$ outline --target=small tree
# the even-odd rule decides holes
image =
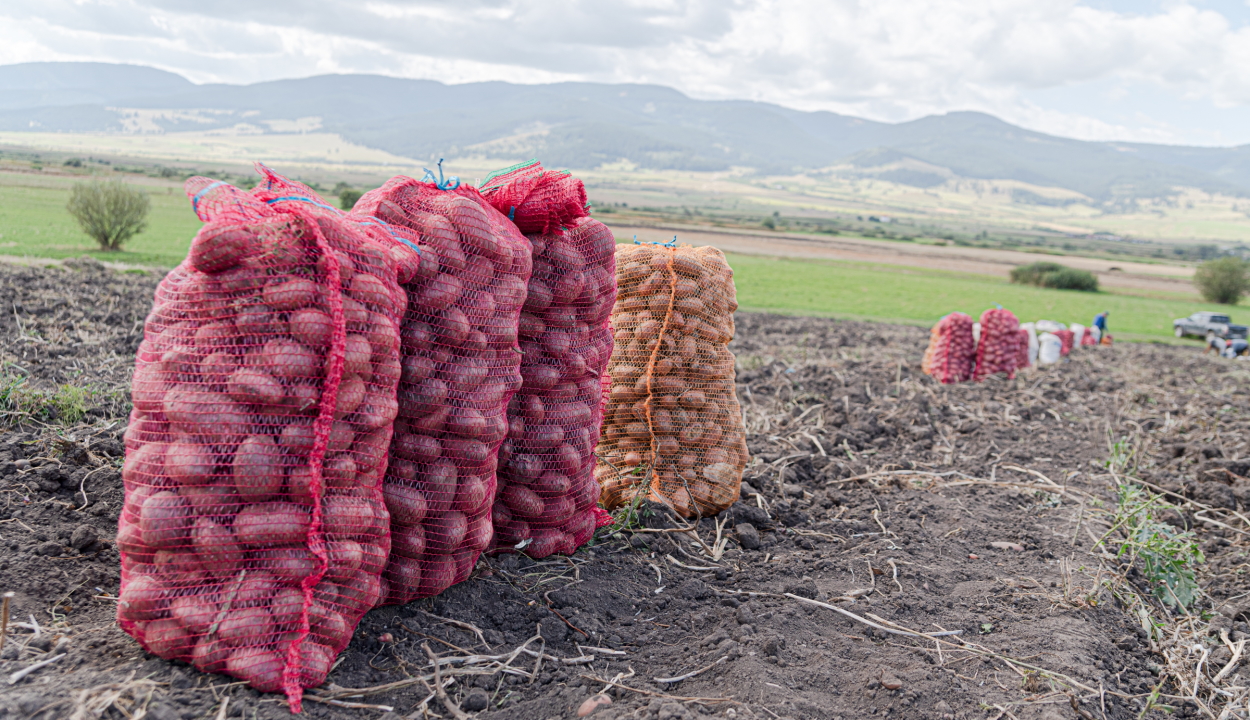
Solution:
[[[350,211],[362,195],[362,191],[354,189],[348,188],[338,193],[340,201],[340,207],[344,210]]]
[[[1193,282],[1205,300],[1212,302],[1233,305],[1237,303],[1250,287],[1250,281],[1246,278],[1250,266],[1241,258],[1229,256],[1203,263],[1196,271]]]
[[[150,209],[150,199],[147,193],[130,187],[117,180],[109,181],[95,181],[74,185],[66,209],[78,222],[86,234],[95,240],[103,251],[119,251],[124,243],[146,227],[146,217]]]

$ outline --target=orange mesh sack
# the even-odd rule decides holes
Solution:
[[[944,384],[968,381],[972,377],[976,356],[976,347],[973,340],[972,328],[973,324],[971,317],[963,313],[957,312],[944,317],[932,328],[930,341],[922,362],[922,371]]]
[[[978,382],[991,374],[1005,373],[1009,379],[1013,379],[1017,368],[1018,346],[1020,341],[1019,324],[1017,319],[1011,311],[999,308],[986,310],[980,318],[981,330],[977,350],[974,377]]]
[[[523,386],[508,408],[509,434],[500,449],[499,490],[493,513],[497,553],[518,549],[536,559],[555,553],[571,554],[594,534],[599,487],[594,478],[594,454],[602,419],[602,377],[612,350],[612,335],[608,321],[616,296],[615,239],[609,228],[586,215],[583,183],[560,173],[543,172],[540,164],[530,163],[491,175],[483,192],[490,202],[531,229],[549,228],[547,232],[527,235],[533,247],[533,271],[519,325]]]
[[[122,559],[119,625],[156,656],[186,661],[203,671],[228,673],[263,691],[284,692],[297,712],[303,689],[320,685],[361,617],[381,596],[380,576],[389,550],[388,515],[381,492],[400,376],[398,321],[403,305],[394,255],[303,187],[253,194],[204,178],[191,178],[186,188],[204,225],[193,241],[189,257],[160,283],[137,356],[123,475],[125,496],[117,540]]]
[[[399,389],[399,415],[383,490],[391,513],[392,550],[385,576],[386,602],[395,605],[434,595],[465,579],[493,538],[491,510],[496,494],[497,454],[508,429],[507,406],[521,384],[518,320],[531,268],[531,243],[472,187],[432,179],[428,182],[398,176],[358,200],[352,216],[375,219],[389,227],[406,229],[418,235],[421,257],[419,273],[404,285],[409,305],[400,330],[402,374]]]
[[[738,498],[742,472],[748,459],[742,415],[736,396],[734,358],[727,346],[734,333],[733,313],[737,306],[731,270],[721,252],[715,248],[644,244],[617,246],[618,298],[611,317],[615,343],[605,382],[609,390],[596,470],[603,506],[612,509],[642,496],[668,505],[684,516],[710,516],[727,508]]]

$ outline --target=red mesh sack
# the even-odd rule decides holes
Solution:
[[[363,613],[375,605],[381,593],[380,577],[389,551],[388,516],[381,492],[399,379],[398,324],[403,302],[391,253],[314,197],[254,196],[220,182],[192,177],[186,188],[204,225],[193,240],[189,257],[160,283],[137,356],[123,475],[125,494],[117,541],[123,563],[118,619],[121,626],[155,656],[186,661],[204,671],[231,674],[262,691],[284,692],[298,713],[303,688],[320,685]]]
[[[594,477],[594,449],[599,440],[603,396],[601,379],[611,355],[613,340],[608,320],[616,297],[615,240],[609,227],[584,216],[561,221],[568,224],[551,231],[528,236],[533,248],[533,271],[519,324],[523,385],[508,407],[509,436],[499,451],[498,495],[493,512],[497,552],[507,552],[517,548],[537,559],[557,552],[571,554],[594,534],[599,487]],[[551,192],[530,194],[517,205],[512,205],[521,194],[514,185],[528,185],[532,164],[497,176],[482,192],[500,211],[515,209],[515,217],[525,218],[535,226],[550,225],[530,203],[535,202],[557,214],[584,200],[585,193],[579,180],[563,200]]]
[[[392,550],[385,576],[388,604],[402,604],[416,598],[432,596],[467,578],[482,551],[493,541],[491,510],[496,494],[496,468],[499,445],[508,432],[507,406],[521,384],[517,325],[531,269],[531,245],[510,221],[487,203],[475,188],[398,176],[360,198],[351,215],[379,220],[389,226],[406,229],[418,235],[421,257],[419,273],[404,285],[409,305],[400,330],[402,374],[399,387],[399,415],[383,490],[391,514]]]
[[[1011,311],[1001,308],[985,310],[980,319],[981,328],[974,373],[974,379],[980,381],[989,375],[997,373],[1005,373],[1009,379],[1014,378],[1017,365],[1019,326],[1018,320]]]
[[[1029,367],[1029,335],[1028,330],[1020,329],[1017,332],[1016,359],[1016,368],[1021,369]]]
[[[1061,356],[1067,356],[1073,348],[1075,343],[1075,333],[1069,329],[1062,329],[1052,333],[1061,340]]]
[[[715,515],[738,499],[742,473],[748,458],[741,410],[736,395],[734,358],[727,346],[734,333],[733,313],[737,306],[731,269],[720,251],[710,247],[644,245],[619,245],[617,252],[618,298],[611,317],[615,343],[605,383],[610,388],[596,470],[604,506],[611,509],[643,496],[667,505],[686,517]]]
[[[1094,328],[1091,327],[1086,329],[1082,336],[1080,344],[1082,346],[1097,346],[1100,342],[1094,338]]]
[[[962,382],[971,379],[975,363],[976,351],[972,332],[973,320],[967,314],[956,312],[944,317],[932,328],[930,341],[922,362],[922,371],[944,384]]]
[[[546,170],[536,159],[489,174],[483,184],[483,194],[497,210],[506,215],[525,235],[553,233],[572,225],[574,221],[587,215],[587,197],[583,183],[566,172]]]

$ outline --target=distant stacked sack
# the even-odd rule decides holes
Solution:
[[[382,596],[381,574],[390,548],[389,518],[380,487],[397,406],[399,325],[405,301],[397,283],[418,265],[414,252],[377,241],[310,193],[262,186],[250,194],[221,182],[192,177],[186,188],[204,225],[193,240],[189,257],[160,283],[136,359],[123,479],[126,493],[116,540],[122,557],[122,584],[118,606],[119,624],[156,656],[187,661],[205,672],[225,672],[263,691],[283,691],[298,711],[303,688],[320,686],[359,620]]]
[[[1071,351],[1075,344],[1075,333],[1069,329],[1060,329],[1052,333],[1061,341],[1061,356],[1067,356]]]
[[[507,407],[522,383],[517,327],[531,269],[531,245],[512,222],[488,203],[476,189],[450,181],[435,180],[430,173],[424,181],[400,176],[361,197],[351,214],[363,222],[372,219],[419,236],[421,259],[418,274],[403,285],[408,305],[400,330],[402,371],[398,393],[399,411],[383,492],[392,516],[392,550],[385,574],[387,603],[402,604],[416,598],[432,596],[467,578],[482,551],[489,547],[493,538],[491,508],[495,498],[498,450],[508,431]]]
[[[722,253],[716,248],[641,244],[619,246],[617,253],[618,299],[611,318],[616,340],[608,372],[609,396],[595,474],[602,488],[601,501],[609,510],[643,497],[668,505],[683,516],[709,516],[726,509],[738,498],[742,473],[748,458],[741,410],[735,393],[733,356],[727,346],[734,333],[733,313],[737,306],[731,270]]]
[[[1021,369],[1026,368],[1030,366],[1030,334],[1027,329],[1021,328],[1017,331],[1016,368]]]
[[[494,173],[484,182],[483,196],[525,232],[533,248],[533,269],[519,325],[523,385],[508,406],[508,435],[499,452],[498,493],[493,512],[496,537],[493,549],[498,552],[520,551],[537,559],[556,553],[571,554],[594,534],[599,487],[593,475],[603,409],[602,377],[612,351],[612,333],[608,322],[616,296],[615,239],[610,229],[587,215],[585,190],[581,182],[564,173],[546,171],[535,161]]]
[[[1011,311],[999,308],[986,310],[980,318],[981,331],[977,350],[974,377],[978,382],[992,374],[1005,373],[1009,379],[1014,378],[1017,367],[1018,348],[1020,344],[1019,322]]]
[[[922,362],[922,371],[944,384],[963,382],[971,379],[975,365],[976,347],[973,338],[973,322],[971,317],[964,313],[956,312],[944,317],[932,328],[930,341]]]

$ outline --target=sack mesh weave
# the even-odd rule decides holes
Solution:
[[[930,341],[922,361],[922,371],[944,384],[963,382],[971,379],[975,363],[976,349],[972,334],[973,320],[967,314],[956,312],[944,317],[932,328]]]
[[[642,496],[663,503],[685,517],[715,515],[738,499],[742,473],[748,458],[741,410],[736,395],[734,358],[727,346],[734,333],[733,313],[737,307],[732,272],[722,253],[713,247],[641,245],[617,246],[618,299],[611,318],[616,340],[605,382],[609,390],[596,471],[604,506],[611,510]]]
[[[1061,340],[1061,356],[1067,356],[1071,351],[1075,344],[1075,333],[1069,329],[1061,329],[1052,333]]]
[[[442,185],[398,176],[365,195],[355,205],[352,216],[376,219],[392,227],[408,229],[420,238],[421,258],[419,273],[403,286],[409,301],[400,332],[402,343],[398,417],[383,489],[392,518],[392,550],[385,576],[386,603],[399,604],[436,594],[468,577],[482,551],[490,546],[493,536],[491,510],[496,494],[496,470],[499,445],[508,433],[507,406],[521,384],[517,326],[531,270],[531,245],[510,221],[487,203],[476,189],[464,185],[442,190]]]
[[[375,605],[381,594],[380,575],[390,548],[381,485],[396,407],[396,386],[399,375],[398,322],[403,305],[394,255],[305,189],[250,193],[204,178],[191,178],[186,188],[204,225],[192,243],[190,256],[160,283],[137,356],[123,475],[126,496],[117,534],[123,573],[118,614],[120,626],[158,657],[188,661],[203,671],[228,673],[263,691],[283,691],[298,712],[303,688],[320,685],[363,613]]]
[[[977,352],[974,379],[980,381],[992,374],[1003,373],[1010,379],[1014,378],[1017,365],[1019,338],[1019,322],[1012,312],[1002,308],[985,310],[980,319],[981,330]]]
[[[603,410],[602,376],[612,352],[612,334],[608,321],[616,296],[615,241],[611,230],[585,214],[582,182],[547,172],[534,162],[492,175],[482,193],[498,209],[533,227],[555,228],[528,236],[533,248],[533,271],[519,324],[523,385],[508,407],[509,436],[499,452],[499,490],[493,513],[498,553],[518,548],[536,559],[555,553],[571,554],[594,534],[599,488],[593,474]],[[543,184],[541,178],[558,177],[560,182]],[[581,215],[568,217],[575,208]]]

